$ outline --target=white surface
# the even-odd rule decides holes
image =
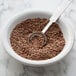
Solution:
[[[12,58],[7,54],[2,46],[1,41],[1,39],[0,40],[0,76],[75,76],[76,74],[76,67],[75,69],[76,65],[76,42],[73,47],[73,48],[69,54],[61,61],[51,66],[46,67],[46,68],[44,67],[36,68],[25,66],[20,63]],[[58,5],[62,3],[63,0],[0,0],[0,32],[3,26],[4,28],[4,26],[8,19],[9,19],[15,14],[27,9],[41,9],[41,10],[43,9],[47,11],[47,10],[51,11],[55,11],[54,10]],[[67,10],[66,12],[65,10],[64,16],[65,18],[70,20],[69,23],[70,23],[74,26],[72,26],[75,31],[76,27],[76,7],[75,9],[76,5],[76,0],[73,0],[73,1]],[[0,36],[1,37],[1,34]]]

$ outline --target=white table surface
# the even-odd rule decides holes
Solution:
[[[64,59],[55,64],[51,66],[43,67],[38,67],[40,68],[25,66],[12,58],[7,54],[1,43],[1,32],[0,33],[0,76],[76,76],[76,43],[74,43],[73,49],[71,51]],[[13,16],[18,13],[25,10],[26,11],[28,9],[33,10],[31,9],[42,10],[51,11],[53,12],[58,5],[62,3],[63,0],[0,0],[0,32],[1,30],[1,28],[6,24],[7,20],[8,20]],[[64,13],[65,18],[69,19],[71,24],[72,24],[73,30],[75,30],[76,28],[76,7],[75,9],[76,5],[76,0],[73,0],[70,6],[69,7]]]

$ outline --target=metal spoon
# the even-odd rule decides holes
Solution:
[[[33,37],[38,36],[42,36],[44,38],[43,45],[44,46],[47,42],[47,38],[45,34],[45,33],[52,24],[53,23],[57,21],[57,20],[61,15],[67,7],[68,7],[72,0],[64,0],[64,2],[56,9],[54,13],[50,18],[48,24],[45,26],[41,32],[35,32],[29,35],[28,41],[30,42],[31,41]]]

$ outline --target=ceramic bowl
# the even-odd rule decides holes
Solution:
[[[56,56],[52,58],[45,60],[38,60],[40,61],[34,60],[30,60],[22,57],[17,54],[12,48],[10,42],[10,35],[14,27],[19,23],[29,18],[38,18],[36,17],[41,18],[45,18],[49,19],[52,15],[52,13],[48,11],[37,11],[35,10],[29,11],[29,10],[16,15],[9,20],[3,30],[2,37],[2,42],[5,49],[8,53],[8,54],[17,60],[26,65],[33,66],[43,66],[50,65],[54,63],[55,63],[63,58],[71,51],[74,41],[74,33],[72,29],[71,25],[68,25],[69,21],[66,21],[65,17],[64,19],[63,17],[58,19],[57,22],[59,25],[59,26],[61,29],[63,33],[63,35],[65,39],[65,45],[62,51]]]

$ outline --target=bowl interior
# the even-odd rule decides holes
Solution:
[[[8,22],[10,23],[8,23],[6,28],[5,29],[5,34],[6,38],[5,36],[6,39],[4,40],[5,42],[4,43],[6,44],[4,44],[8,53],[16,59],[20,61],[21,62],[31,65],[32,64],[36,65],[40,65],[52,63],[57,61],[64,57],[69,51],[71,49],[73,42],[73,37],[71,37],[70,30],[72,29],[68,28],[67,24],[66,26],[66,22],[65,24],[63,20],[59,20],[56,22],[60,25],[59,26],[61,29],[63,33],[65,39],[65,43],[66,43],[61,53],[60,53],[56,56],[50,59],[37,61],[35,60],[30,60],[22,57],[15,53],[15,51],[13,51],[13,50],[10,43],[10,35],[14,27],[19,23],[29,18],[45,18],[49,19],[52,15],[51,13],[45,12],[28,12],[26,13],[20,14],[15,16],[15,17],[11,19],[12,20]],[[6,46],[7,44],[7,48]]]

